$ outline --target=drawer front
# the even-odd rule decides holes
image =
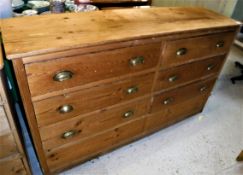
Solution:
[[[27,64],[25,67],[27,75],[30,91],[32,96],[35,96],[45,94],[49,92],[60,90],[82,85],[93,82],[115,77],[127,74],[129,74],[155,67],[158,61],[160,55],[160,51],[161,43],[153,43],[149,44],[113,50],[111,51],[104,51],[102,52],[57,59],[50,61]]]
[[[228,32],[226,33],[222,33],[213,35],[197,37],[192,38],[182,39],[171,41],[167,41],[163,58],[161,65],[162,68],[167,68],[173,66],[182,64],[203,58],[215,55],[227,53],[228,52],[233,40],[235,33],[233,32]]]
[[[153,113],[163,110],[171,106],[181,103],[197,96],[205,96],[207,97],[213,87],[213,86],[215,82],[215,78],[210,78],[212,79],[202,81],[195,83],[182,87],[178,88],[168,91],[164,92],[154,96],[154,98],[151,111]]]
[[[219,57],[214,57],[206,60],[200,61],[195,62],[180,66],[160,71],[156,84],[155,90],[157,91],[169,88],[183,84],[200,78],[206,76],[217,74],[220,70],[223,64],[225,56],[217,56]]]
[[[3,158],[11,155],[15,153],[17,153],[17,149],[15,141],[13,135],[11,133],[4,135],[0,136],[0,158]]]
[[[55,124],[40,128],[40,133],[43,143],[44,149],[50,151],[51,149],[64,144],[72,142],[78,139],[82,139],[93,135],[105,130],[109,129],[118,125],[140,117],[144,115],[148,112],[148,108],[150,103],[150,98],[145,98],[145,99],[133,102],[110,109],[105,109],[98,112],[94,114],[83,116],[79,116],[74,118],[67,121],[61,122]]]
[[[150,73],[144,75],[127,78],[120,81],[107,84],[103,84],[99,86],[90,88],[85,90],[78,91],[76,92],[54,97],[33,103],[37,119],[38,125],[41,126],[53,123],[86,113],[101,109],[115,104],[141,96],[151,93],[152,84],[154,77],[154,73]]]
[[[4,106],[0,106],[0,136],[3,134],[5,134],[9,132],[10,132],[10,128],[6,115],[5,111],[3,107]]]
[[[2,175],[26,175],[27,173],[23,165],[22,159],[13,159],[15,160],[11,160],[0,162],[0,171]]]
[[[164,108],[158,112],[152,114],[146,118],[145,131],[145,132],[149,132],[160,129],[167,126],[179,121],[183,119],[199,112],[203,109],[205,102],[206,104],[207,97],[203,95],[199,96],[197,96],[195,97],[177,104],[169,106],[166,108]]]
[[[124,144],[124,142],[127,142],[131,140],[135,137],[142,133],[144,126],[144,118],[139,119],[128,124],[107,132],[77,143],[68,147],[64,147],[51,152],[47,155],[47,162],[51,171],[55,171],[58,169],[62,169],[65,167],[69,166],[73,163],[71,162],[83,161],[105,151],[113,148],[119,145],[120,144]]]

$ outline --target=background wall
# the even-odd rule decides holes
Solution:
[[[198,6],[207,8],[215,11],[225,15],[231,17],[234,10],[236,4],[238,0],[153,0],[152,3],[155,6]],[[243,1],[243,0],[239,0],[239,1]]]
[[[232,16],[234,19],[243,21],[243,0],[238,0],[237,4],[236,5],[235,9]]]

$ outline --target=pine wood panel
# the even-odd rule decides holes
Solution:
[[[207,96],[203,95],[198,95],[200,96],[197,96],[176,104],[175,105],[171,105],[166,108],[164,108],[158,112],[154,113],[153,113],[146,118],[145,132],[148,133],[162,128],[170,125],[183,119],[199,112],[202,110],[207,99]]]
[[[157,91],[165,90],[169,88],[172,88],[176,86],[182,85],[189,82],[194,81],[200,78],[208,76],[212,76],[214,74],[216,75],[220,70],[223,64],[225,59],[225,55],[221,56],[219,56],[200,61],[195,62],[180,66],[160,71],[156,82],[155,89]]]
[[[17,159],[13,160],[10,160],[2,162],[0,162],[0,171],[2,175],[26,175],[27,173],[23,165],[22,159]]]
[[[10,156],[10,155],[18,152],[14,138],[12,134],[10,133],[0,136],[0,159],[5,157]],[[1,124],[0,126],[2,127]]]
[[[3,20],[2,25],[2,32],[5,46],[5,50],[9,59],[16,58],[20,58],[43,53],[52,52],[107,43],[130,40],[132,38],[141,38],[151,36],[161,36],[171,34],[178,32],[194,31],[212,28],[228,27],[237,26],[237,24],[232,20],[216,13],[202,8],[178,7],[162,8],[134,9],[110,10],[92,12],[90,13],[70,13],[54,15],[48,15],[29,17],[24,18]],[[48,23],[48,31],[46,25]]]
[[[30,91],[32,96],[40,95],[54,91],[60,90],[82,85],[96,81],[102,80],[123,75],[130,74],[143,70],[150,69],[156,66],[160,55],[161,42],[155,43],[112,50],[82,55],[57,59],[45,62],[39,62],[25,65]],[[63,71],[64,70],[73,72],[73,77],[70,79],[62,82],[54,81],[53,78],[56,73]],[[130,60],[142,56],[144,59],[144,63],[139,64],[135,66],[130,66]]]
[[[164,92],[158,94],[154,96],[153,104],[152,105],[151,112],[154,113],[165,109],[170,107],[168,106],[172,106],[187,100],[196,96],[202,96],[204,93],[205,97],[211,90],[212,89],[215,82],[215,76],[212,80],[212,76],[210,79],[206,79],[206,80],[195,83],[185,86],[179,88]],[[167,100],[169,100],[168,102],[164,102]]]
[[[49,98],[44,100],[38,101],[33,103],[35,111],[37,121],[39,126],[47,125],[48,124],[67,119],[96,110],[101,109],[108,106],[116,104],[139,97],[143,96],[147,94],[148,96],[151,91],[154,73],[150,73],[142,76],[131,77],[113,83],[101,84],[98,86],[75,92]],[[68,113],[62,114],[61,115],[57,109],[61,106],[66,104],[73,105],[74,110]],[[138,91],[133,94],[128,94],[126,90],[132,87],[137,87]]]
[[[1,105],[0,107],[0,127],[1,125],[0,130],[0,135],[2,135],[10,132],[10,127],[7,119],[6,114],[3,107]]]
[[[55,171],[57,169],[61,167],[62,168],[66,166],[70,166],[71,163],[72,165],[72,161],[74,161],[78,159],[86,158],[91,154],[97,154],[108,148],[111,149],[113,146],[123,142],[125,140],[131,140],[138,135],[142,133],[144,126],[144,118],[142,118],[125,125],[106,132],[89,139],[79,142],[70,146],[58,149],[54,151],[54,150],[47,155],[47,161],[51,171]]]
[[[160,42],[164,43],[164,41],[171,40],[175,40],[185,38],[195,37],[206,36],[212,34],[217,34],[225,32],[234,32],[236,28],[236,27],[229,26],[227,27],[217,28],[203,29],[191,32],[175,33],[173,35],[157,36],[156,37],[152,35],[153,36],[146,37],[123,41],[121,41],[113,43],[106,43],[98,45],[92,45],[85,47],[66,50],[63,50],[55,52],[48,53],[48,52],[38,55],[34,55],[25,57],[22,58],[24,64],[47,61],[49,60],[73,56],[86,54],[110,50],[123,48],[130,47],[147,44],[151,43]]]
[[[44,149],[50,152],[52,148],[54,148],[60,145],[64,145],[66,143],[71,143],[78,139],[84,139],[98,133],[116,126],[135,119],[140,117],[144,115],[148,112],[148,108],[150,104],[150,98],[146,98],[136,101],[130,102],[124,105],[120,105],[114,108],[110,109],[104,109],[94,114],[76,117],[70,120],[65,121],[50,125],[40,128],[41,137],[43,141],[43,145]],[[63,134],[68,131],[74,131],[78,133],[73,137],[65,139],[63,138]],[[124,114],[132,111],[133,113],[131,117],[125,117]]]
[[[166,50],[163,56],[163,60],[161,64],[161,68],[166,68],[194,61],[210,56],[227,53],[228,52],[233,40],[235,34],[234,32],[230,32],[228,33],[218,34],[206,36],[191,38],[182,39],[171,41],[166,42],[165,50]],[[187,50],[185,54],[183,55],[177,55],[177,52],[181,49],[185,49]],[[223,46],[218,48],[216,45],[222,42],[225,44]]]

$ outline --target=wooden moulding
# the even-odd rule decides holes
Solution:
[[[45,174],[50,174],[49,169],[47,165],[43,149],[39,132],[36,120],[32,102],[30,96],[30,92],[28,88],[28,85],[26,76],[23,76],[26,74],[25,71],[23,63],[21,59],[17,59],[13,61],[13,62],[15,74],[18,84],[19,88],[20,86],[20,92],[25,111],[27,118],[28,124],[30,128],[33,141],[34,141],[35,148],[37,152],[38,157],[43,171]]]

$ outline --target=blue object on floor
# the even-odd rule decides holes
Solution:
[[[36,156],[35,151],[33,147],[33,144],[30,138],[25,121],[24,121],[20,106],[19,105],[18,103],[15,103],[15,107],[17,114],[20,125],[21,130],[23,138],[24,144],[26,151],[27,157],[29,161],[30,167],[33,174],[34,175],[43,175],[43,174],[40,167],[38,160]]]

